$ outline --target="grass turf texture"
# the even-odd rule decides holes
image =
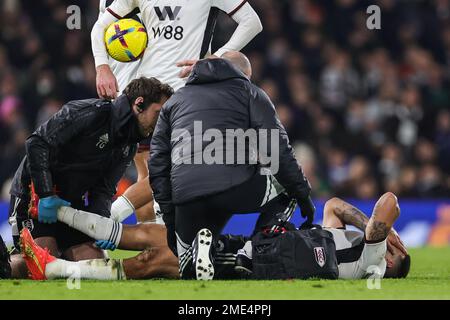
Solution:
[[[368,290],[366,280],[349,280],[265,281],[212,281],[208,282],[165,280],[122,281],[94,281],[82,280],[80,290],[68,290],[65,280],[39,282],[28,280],[0,280],[0,299],[168,299],[220,299],[229,300],[252,299],[377,299],[450,299],[450,248],[421,248],[410,250],[412,261],[410,274],[407,279],[382,279],[380,290]],[[126,257],[133,256],[135,252],[115,251],[110,257]]]

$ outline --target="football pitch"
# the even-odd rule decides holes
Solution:
[[[82,280],[79,289],[68,289],[67,280],[62,280],[39,282],[28,280],[0,280],[0,299],[150,299],[162,299],[166,300],[181,299],[222,299],[226,300],[257,299],[278,299],[282,300],[295,299],[435,299],[450,299],[450,248],[419,248],[410,250],[411,260],[411,270],[407,279],[385,279],[381,280],[379,289],[369,289],[367,280],[312,280],[302,281],[298,280],[274,281],[214,281],[206,282],[171,280],[115,281],[94,281]],[[111,253],[111,257],[125,257],[136,254],[132,252],[118,251]],[[369,286],[376,286],[372,279]]]

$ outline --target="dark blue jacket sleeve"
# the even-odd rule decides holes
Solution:
[[[163,214],[166,215],[174,212],[174,207],[172,201],[171,182],[170,178],[171,174],[171,127],[169,121],[169,106],[167,102],[161,111],[153,134],[150,147],[149,170],[149,176],[152,189],[154,194],[154,198],[159,205]]]

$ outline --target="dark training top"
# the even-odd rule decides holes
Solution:
[[[29,197],[31,181],[37,194],[41,198],[56,194],[63,199],[71,202],[74,207],[78,207],[84,195],[88,192],[90,202],[97,201],[102,208],[98,211],[109,213],[111,200],[116,191],[116,185],[131,162],[137,149],[137,142],[143,139],[139,131],[136,117],[132,113],[130,105],[126,96],[122,95],[113,102],[95,99],[72,101],[64,105],[61,110],[54,115],[37,129],[26,141],[26,155],[16,172],[10,193],[15,196],[23,198]]]

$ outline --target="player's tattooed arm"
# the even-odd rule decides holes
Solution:
[[[373,221],[367,229],[366,232],[366,238],[369,240],[375,241],[379,241],[387,238],[391,230],[391,228],[386,225],[386,223],[379,221]]]
[[[367,225],[370,219],[361,211],[355,207],[344,201],[342,201],[333,210],[336,216],[345,224],[354,226],[360,230],[365,231]]]

